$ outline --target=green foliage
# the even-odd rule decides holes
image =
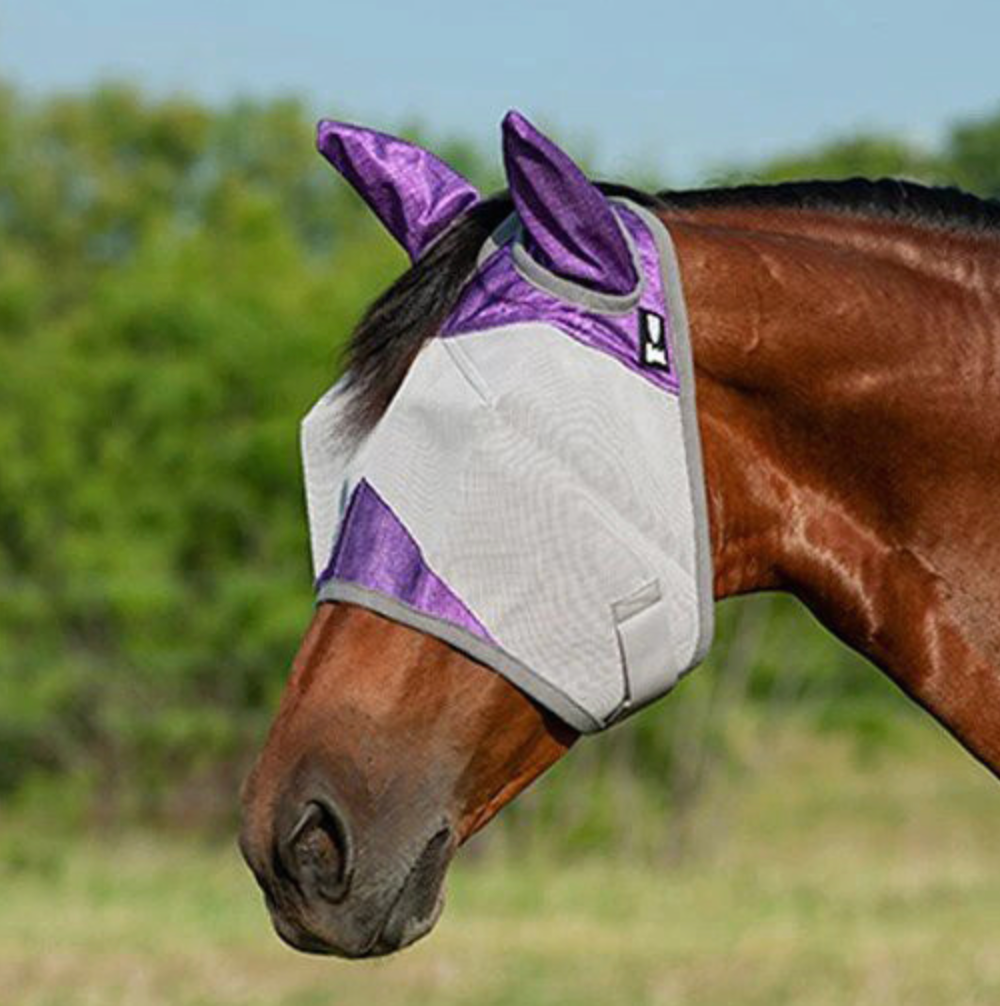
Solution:
[[[950,132],[948,142],[952,177],[956,183],[978,193],[994,198],[1000,197],[1000,110],[991,116],[964,121],[956,125]]]
[[[855,176],[878,177],[905,177],[928,183],[940,181],[947,169],[936,156],[900,139],[868,134],[837,139],[813,149],[779,157],[750,170],[744,169],[730,170],[719,173],[719,180],[726,182],[775,182],[813,178],[834,179]]]
[[[154,806],[168,787],[217,766],[240,765],[260,741],[312,605],[297,446],[297,419],[336,374],[339,347],[367,304],[402,267],[404,259],[346,186],[335,181],[313,148],[312,122],[296,101],[240,102],[216,111],[182,98],[152,100],[128,87],[107,84],[88,94],[31,101],[0,86],[0,688],[0,795],[35,787],[40,774],[73,776],[113,808],[130,792]],[[746,698],[760,705],[859,701],[879,708],[888,688],[782,600],[766,599],[748,608],[724,607],[714,661],[666,703],[594,745],[589,772],[594,792],[621,793],[622,765],[640,790],[658,789],[664,807],[683,807],[711,767],[738,762],[729,711]],[[985,192],[1000,192],[1000,115],[954,127],[943,150],[929,153],[890,137],[854,137],[759,167],[753,177],[898,173],[959,181]],[[567,808],[565,784],[529,812],[574,828],[582,846],[601,843],[621,825],[612,799],[601,812]],[[498,180],[474,148],[460,141],[433,144],[470,176],[494,187]],[[870,713],[865,737],[878,736]]]
[[[237,107],[215,116],[182,102],[146,103],[131,91],[115,88],[29,107],[6,94],[1,135],[12,154],[0,167],[4,256],[0,293],[0,456],[0,763],[0,787],[11,788],[31,766],[84,773],[106,788],[133,774],[152,784],[183,773],[202,760],[232,757],[257,733],[274,701],[311,605],[297,453],[296,419],[336,373],[336,349],[365,305],[403,264],[373,223],[315,163],[308,121],[293,103]]]

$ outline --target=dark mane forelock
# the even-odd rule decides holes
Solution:
[[[415,265],[402,274],[368,309],[346,346],[345,360],[351,397],[347,423],[351,434],[362,435],[378,421],[398,389],[420,347],[435,334],[451,312],[474,269],[478,255],[486,239],[512,211],[512,202],[504,192],[475,206],[445,232]],[[937,228],[1000,232],[1000,202],[981,199],[954,187],[932,187],[904,180],[853,178],[841,181],[804,181],[644,193],[616,184],[600,184],[605,194],[623,196],[652,209],[687,211],[700,209],[783,208],[889,218]]]

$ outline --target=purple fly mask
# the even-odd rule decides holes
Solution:
[[[353,440],[343,434],[344,408],[352,391],[342,380],[322,397],[303,422],[302,440],[312,547],[319,600],[347,600],[443,639],[504,676],[580,731],[599,730],[663,694],[704,657],[712,637],[711,564],[689,342],[677,263],[668,232],[660,219],[633,201],[607,198],[563,152],[514,111],[503,122],[503,152],[513,211],[481,249],[475,269],[437,336],[425,343],[385,413],[369,434]],[[414,260],[480,198],[471,185],[436,157],[408,143],[352,126],[326,122],[320,125],[319,149],[357,189]]]

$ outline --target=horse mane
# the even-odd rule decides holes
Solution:
[[[455,306],[464,287],[474,271],[479,252],[487,238],[513,210],[512,202],[506,191],[476,205],[451,226],[412,267],[402,274],[368,309],[345,346],[344,361],[350,395],[346,423],[350,434],[363,435],[379,420],[398,389],[421,345],[434,336]],[[1000,232],[1000,202],[982,199],[954,187],[934,187],[897,179],[869,180],[861,177],[837,181],[801,181],[688,190],[665,190],[654,194],[611,183],[599,183],[600,190],[608,195],[624,197],[652,209],[687,211],[702,208],[785,208],[887,218],[934,228]]]
[[[745,184],[726,187],[658,192],[657,199],[662,206],[679,210],[706,208],[787,208],[896,219],[913,224],[945,229],[988,231],[1000,230],[1000,201],[980,198],[954,186],[932,186],[895,178],[872,179],[854,177],[842,180],[820,180],[794,181],[771,184]]]

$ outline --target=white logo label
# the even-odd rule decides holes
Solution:
[[[658,314],[640,309],[640,324],[642,343],[642,363],[647,366],[668,371],[670,367],[665,335],[664,318]]]

